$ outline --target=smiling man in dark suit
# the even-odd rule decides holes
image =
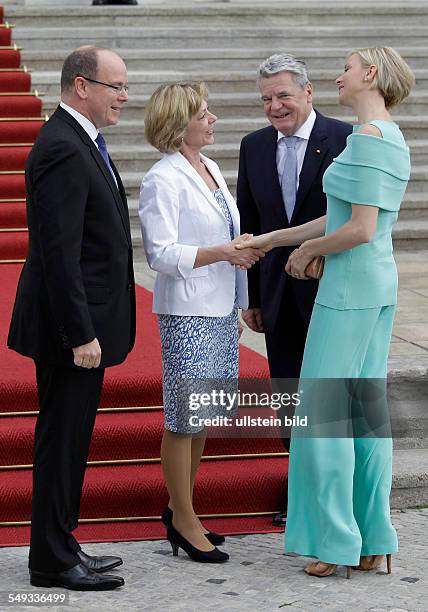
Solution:
[[[345,147],[347,136],[353,131],[350,125],[324,116],[312,107],[313,87],[309,80],[305,63],[288,54],[283,53],[271,56],[260,65],[258,82],[265,113],[271,125],[245,136],[241,144],[237,190],[237,202],[241,217],[241,232],[255,235],[302,224],[324,215],[326,211],[326,198],[322,188],[323,174],[332,161]],[[287,260],[294,247],[275,248],[248,272],[249,286],[249,309],[242,312],[245,323],[254,331],[265,334],[271,379],[295,379],[299,377],[307,331],[318,286],[318,280],[299,280],[287,275],[284,270]],[[273,519],[276,524],[285,523],[285,516],[282,512]],[[283,442],[288,451],[289,439],[284,436]]]
[[[100,396],[105,368],[122,362],[133,346],[135,335],[135,295],[130,228],[125,192],[119,175],[108,155],[104,139],[97,129],[118,123],[122,106],[128,99],[127,72],[123,60],[112,51],[88,46],[79,48],[65,59],[61,77],[61,103],[40,133],[29,156],[26,167],[27,214],[29,234],[29,253],[19,281],[8,341],[9,348],[34,359],[40,407],[35,434],[31,539],[29,564],[31,584],[35,586],[58,586],[79,590],[107,590],[123,586],[122,577],[101,574],[123,563],[119,557],[91,557],[83,552],[71,532],[77,527],[81,494],[89,447]]]

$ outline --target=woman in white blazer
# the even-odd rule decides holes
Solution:
[[[199,421],[202,412],[190,410],[188,390],[196,391],[196,382],[209,379],[238,380],[238,307],[247,308],[247,291],[246,270],[265,254],[262,250],[254,249],[237,250],[234,246],[244,238],[239,236],[239,215],[238,210],[216,163],[201,154],[201,148],[214,142],[214,124],[217,118],[209,111],[207,103],[208,91],[204,83],[178,83],[159,87],[152,95],[145,110],[145,131],[147,140],[165,155],[146,174],[141,186],[139,212],[144,246],[149,266],[157,272],[154,290],[153,310],[158,316],[162,347],[163,387],[165,426],[161,451],[162,464],[170,501],[162,516],[175,555],[181,546],[194,561],[219,563],[228,560],[228,555],[214,547],[224,541],[224,536],[206,531],[195,514],[192,502],[194,481],[205,443],[204,424]],[[193,388],[184,386],[183,381],[192,381]]]

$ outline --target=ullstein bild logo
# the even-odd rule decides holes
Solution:
[[[194,414],[189,419],[189,424],[193,427],[203,426],[208,427],[243,427],[241,428],[251,427],[307,427],[307,416],[302,417],[294,416],[292,418],[285,416],[282,418],[272,416],[268,417],[251,417],[247,415],[240,417],[231,418],[231,417],[218,416],[211,418],[201,418]]]

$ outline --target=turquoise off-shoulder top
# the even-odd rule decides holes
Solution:
[[[332,233],[349,220],[352,213],[352,203],[379,207],[376,231],[370,242],[342,252],[326,256],[324,269],[315,303],[341,310],[371,308],[395,304],[397,300],[397,272],[394,259],[391,234],[410,176],[410,160],[409,149],[397,124],[392,122],[378,120],[370,122],[382,132],[382,138],[355,132],[360,126],[356,125],[352,134],[348,135],[346,147],[325,172],[323,180],[323,189],[327,197],[326,235]]]

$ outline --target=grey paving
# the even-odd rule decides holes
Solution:
[[[322,579],[308,576],[302,571],[307,559],[283,554],[283,534],[275,534],[228,537],[224,549],[231,554],[231,560],[220,567],[191,562],[181,550],[178,558],[173,559],[168,542],[162,541],[127,542],[85,545],[84,549],[91,554],[121,554],[125,563],[117,573],[124,576],[126,584],[120,591],[97,593],[69,592],[69,608],[78,611],[128,612],[187,611],[225,612],[242,611],[250,612],[288,610],[313,610],[373,612],[394,611],[426,611],[428,595],[428,575],[426,565],[426,536],[428,509],[393,511],[393,522],[399,535],[400,551],[393,558],[391,575],[387,575],[382,567],[378,572],[353,572],[350,582],[345,579],[344,567],[340,567],[336,575]],[[1,550],[2,566],[2,591],[7,587],[7,592],[29,591],[36,592],[29,584],[27,576],[27,548],[7,548]],[[38,589],[37,592],[50,593],[50,589]],[[10,608],[0,604],[0,609],[5,610]]]

